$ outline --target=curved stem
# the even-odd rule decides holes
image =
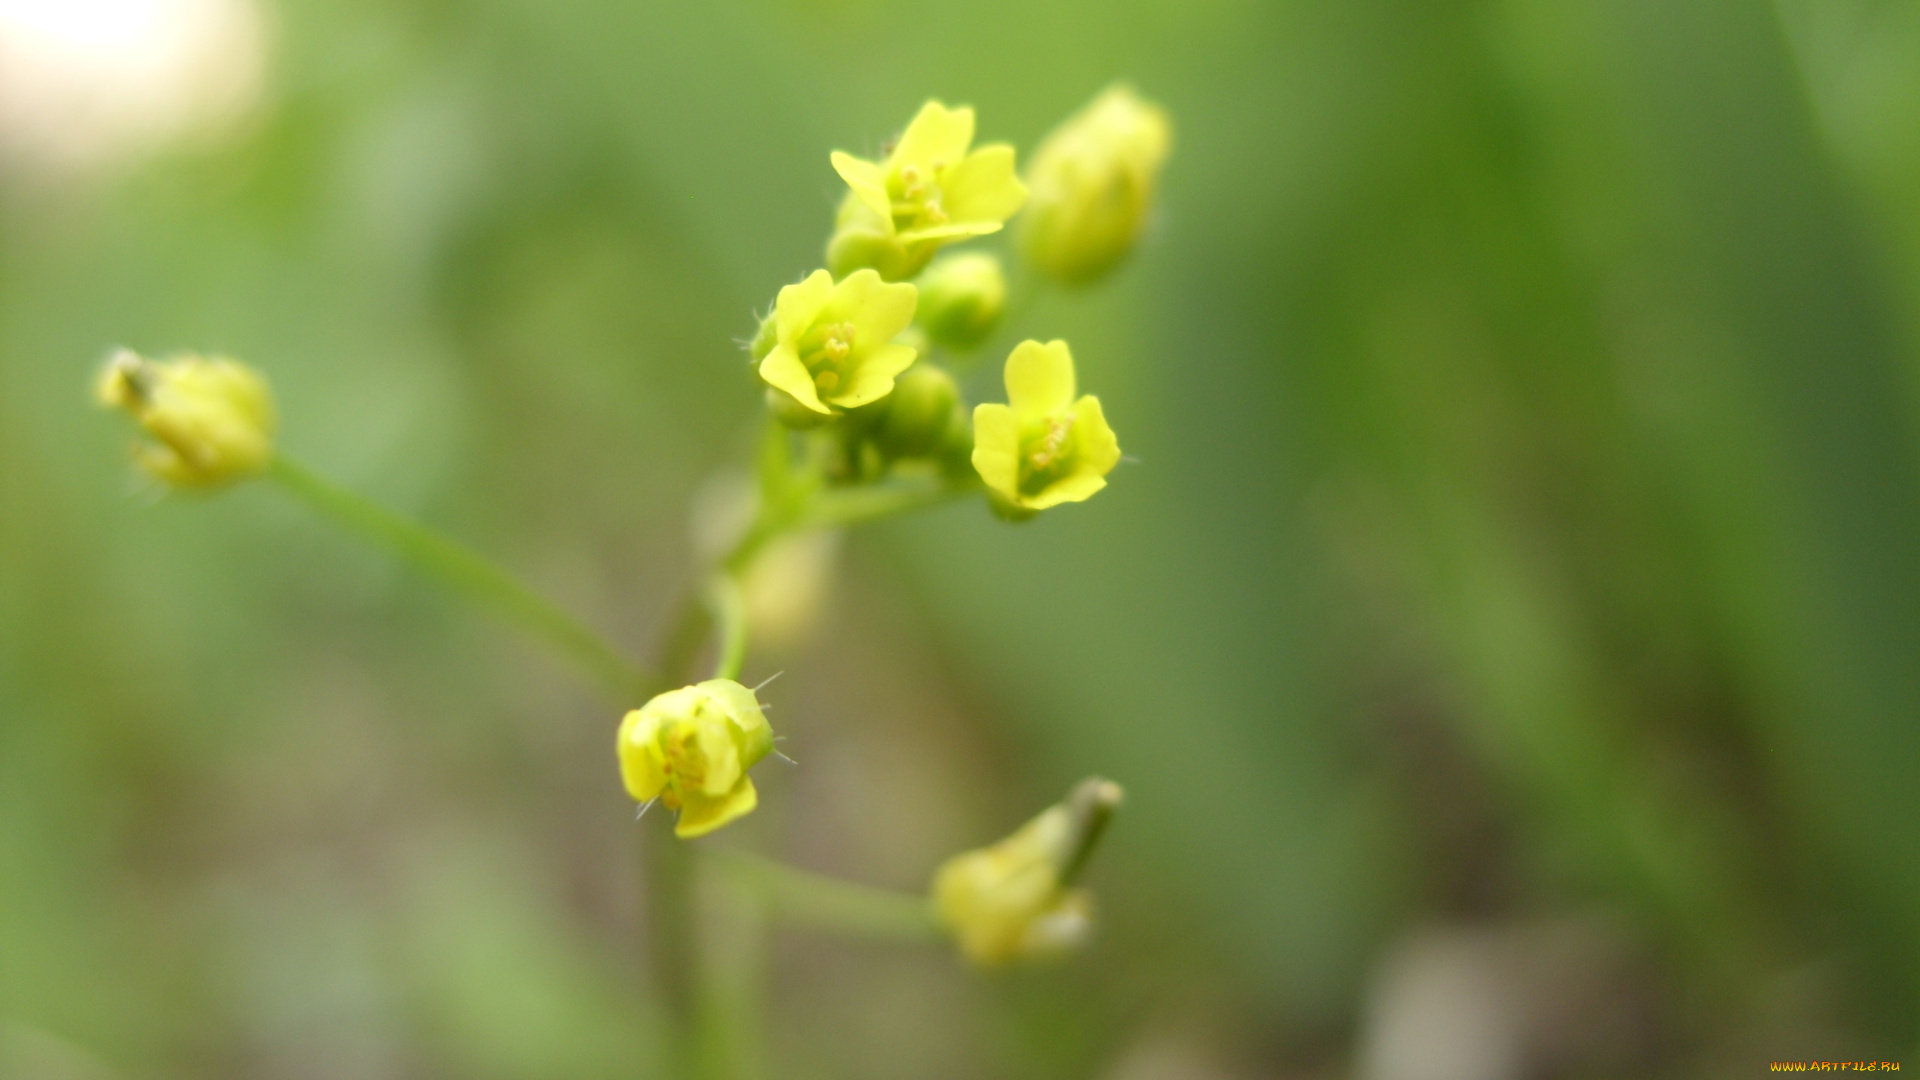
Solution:
[[[715,679],[738,680],[744,664],[748,640],[748,630],[744,600],[739,585],[731,574],[716,573],[709,588],[709,602],[719,641],[719,653],[714,674]]]
[[[328,480],[283,455],[275,455],[268,475],[282,488],[334,522],[389,551],[447,587],[543,641],[575,662],[614,697],[623,701],[646,698],[658,681],[627,661],[599,635],[565,611],[527,588],[505,571],[464,546]]]
[[[926,897],[861,885],[795,868],[758,856],[737,852],[714,852],[710,857],[745,888],[750,888],[763,897],[768,913],[774,918],[814,929],[862,938],[906,942],[936,941],[942,936]]]

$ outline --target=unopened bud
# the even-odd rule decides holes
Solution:
[[[213,488],[265,471],[273,454],[274,407],[267,385],[255,371],[231,360],[186,355],[164,362],[150,362],[126,349],[112,356],[96,385],[96,397],[103,406],[123,409],[156,441],[135,446],[136,464],[163,483],[180,488]]]
[[[1027,178],[1032,195],[1021,225],[1021,247],[1041,270],[1068,284],[1085,284],[1107,273],[1129,253],[1146,222],[1160,170],[1171,148],[1171,124],[1164,110],[1137,97],[1126,85],[1114,85],[1050,134],[1035,153]]]
[[[932,892],[936,915],[951,932],[965,957],[975,964],[988,967],[1059,954],[1082,944],[1090,932],[1093,912],[1091,895],[1072,886],[1122,798],[1119,785],[1095,777],[1079,784],[1065,802],[1052,806],[1001,842],[951,858],[937,870]]]
[[[959,390],[951,375],[932,364],[921,363],[896,380],[894,392],[884,401],[885,411],[874,433],[874,439],[885,454],[894,457],[926,457],[935,452],[957,420],[956,411],[959,405]]]
[[[940,257],[916,281],[921,291],[917,320],[934,340],[954,348],[970,348],[982,342],[996,326],[1005,307],[1007,284],[1000,260],[990,253],[971,252]]]

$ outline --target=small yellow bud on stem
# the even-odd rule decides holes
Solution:
[[[96,386],[96,398],[103,406],[125,410],[155,442],[138,444],[134,453],[137,466],[172,488],[209,489],[263,473],[272,461],[275,418],[272,397],[264,380],[254,371],[232,360],[186,355],[167,361],[153,363],[124,348],[111,357]]]
[[[1090,893],[1073,887],[1121,801],[1121,789],[1113,782],[1093,777],[1076,786],[1065,802],[1048,808],[1006,839],[990,846],[952,857],[937,870],[933,888],[935,914],[953,935],[964,956],[983,968],[1055,955],[1080,945],[1092,927],[1093,908]]]

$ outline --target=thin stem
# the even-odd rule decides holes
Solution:
[[[580,665],[597,683],[622,702],[646,698],[657,681],[627,661],[601,637],[565,611],[527,588],[506,572],[464,546],[328,480],[283,455],[275,455],[269,474],[280,486],[318,512],[365,539],[383,547],[442,584],[548,644]]]
[[[940,485],[898,484],[827,491],[820,494],[798,516],[797,525],[804,527],[845,527],[937,505],[976,490],[978,485],[969,483],[949,483]]]
[[[743,886],[762,895],[769,915],[788,923],[859,938],[907,942],[937,941],[941,935],[926,897],[865,886],[801,870],[754,855],[736,852],[715,852],[710,857]]]
[[[714,675],[716,679],[738,680],[744,664],[748,641],[748,629],[744,600],[739,585],[731,574],[715,573],[709,589],[709,602],[719,641],[719,652]]]
[[[662,1072],[675,1080],[685,1080],[703,1075],[697,1032],[700,1026],[696,974],[700,946],[694,892],[694,851],[674,834],[666,821],[647,821],[640,837],[645,890],[644,922],[651,989],[657,994],[666,1019],[666,1055],[669,1067]]]

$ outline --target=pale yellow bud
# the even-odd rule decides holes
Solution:
[[[128,350],[122,350],[110,359],[95,388],[101,405],[126,410],[155,442],[136,445],[136,463],[152,476],[177,488],[213,488],[263,472],[272,461],[275,418],[272,397],[264,380],[251,369],[232,360],[186,355],[164,362],[150,362]]]
[[[935,914],[953,935],[963,955],[978,966],[993,967],[1020,960],[1043,959],[1078,947],[1090,934],[1093,912],[1090,893],[1070,887],[1122,798],[1119,786],[1096,777],[1079,784],[1066,802],[1051,807],[1001,842],[948,859],[937,871],[932,892]]]
[[[1085,284],[1107,273],[1131,251],[1148,217],[1160,169],[1171,149],[1171,125],[1165,110],[1138,97],[1125,84],[1115,84],[1052,132],[1038,148],[1026,175],[1031,195],[1021,222],[1020,243],[1027,257],[1044,272],[1068,284]]]

